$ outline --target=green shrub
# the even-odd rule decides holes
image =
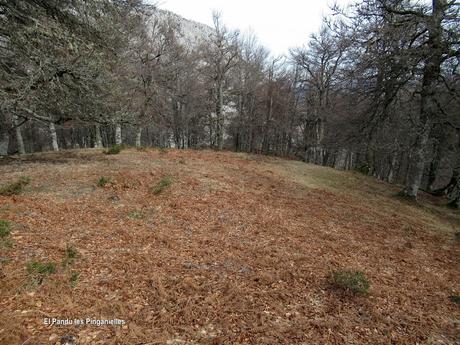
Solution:
[[[10,235],[11,230],[10,229],[10,224],[8,221],[4,220],[0,220],[0,238],[4,238]]]
[[[157,195],[164,191],[167,188],[172,184],[172,180],[171,177],[164,177],[154,186],[151,188],[151,192],[155,195]]]
[[[453,303],[460,304],[460,296],[458,295],[451,295],[453,296],[449,296],[449,298]]]
[[[360,271],[346,270],[335,270],[330,273],[330,281],[334,286],[342,289],[349,290],[355,293],[359,293],[366,294],[370,288],[370,284],[364,273]]]
[[[128,217],[134,219],[141,219],[145,216],[144,215],[142,211],[135,210],[133,211],[132,211],[128,213]]]
[[[111,177],[107,178],[103,176],[101,177],[100,177],[97,183],[97,184],[99,187],[103,187],[109,183],[111,182]]]
[[[8,196],[20,194],[23,190],[25,186],[26,186],[30,183],[30,179],[27,177],[21,177],[20,179],[14,182],[7,184],[4,185],[0,187],[0,195]]]
[[[73,288],[76,286],[78,278],[79,278],[79,273],[74,271],[71,273],[70,280],[69,278],[70,282],[70,283]]]
[[[75,247],[71,245],[67,245],[65,253],[66,257],[64,258],[62,262],[62,266],[65,267],[73,263],[73,262],[77,256],[77,251]]]
[[[32,285],[41,285],[46,276],[52,274],[56,272],[56,265],[52,262],[43,263],[34,261],[27,263],[27,271],[31,276],[31,281]]]
[[[42,263],[34,261],[32,262],[27,263],[27,270],[29,274],[38,274],[42,275],[51,274],[55,273],[56,269],[56,265],[52,262]]]
[[[365,175],[368,175],[370,171],[370,167],[367,163],[363,163],[365,164],[362,164],[357,167],[356,166],[356,171],[357,171]]]
[[[67,245],[66,250],[66,257],[70,259],[75,259],[77,256],[77,251],[74,246],[70,245]]]
[[[115,154],[119,154],[123,149],[124,148],[123,145],[116,144],[118,145],[113,145],[113,146],[107,149],[108,150],[104,152],[107,154],[111,154],[109,155]]]

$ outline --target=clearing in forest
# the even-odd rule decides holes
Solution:
[[[413,205],[394,197],[399,188],[353,172],[341,172],[296,161],[227,152],[136,149],[129,149],[115,155],[104,155],[100,149],[26,155],[19,159],[6,158],[0,162],[1,184],[26,180],[16,193],[0,196],[0,219],[4,230],[0,239],[0,344],[59,344],[63,336],[74,337],[78,344],[453,344],[458,341],[460,315],[459,240],[454,233],[460,229],[459,216],[423,194],[419,205]],[[371,285],[367,293],[355,293],[332,284],[331,271],[359,270]],[[64,319],[123,320],[121,325],[45,325],[44,318]]]

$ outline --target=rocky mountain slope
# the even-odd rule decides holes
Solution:
[[[165,22],[169,21],[178,29],[179,33],[179,39],[181,43],[188,47],[193,47],[198,45],[207,39],[213,33],[213,29],[207,25],[190,20],[187,19],[170,11],[161,9],[156,9],[152,15],[153,20],[157,19],[161,22]]]

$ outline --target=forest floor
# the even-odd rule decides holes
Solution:
[[[460,239],[455,235],[460,229],[460,215],[440,205],[436,199],[423,194],[418,205],[396,198],[397,187],[354,172],[343,172],[290,160],[229,152],[128,149],[117,155],[104,155],[101,150],[85,150],[35,154],[13,159],[0,159],[0,185],[28,175],[31,183],[18,195],[0,197],[0,218],[11,223],[11,234],[0,239],[0,344],[59,344],[63,336],[74,336],[78,344],[338,344],[460,344],[460,306],[453,296],[460,295]],[[357,294],[332,286],[329,277],[331,270],[362,270],[371,283],[368,294]],[[61,319],[122,319],[124,325],[45,325],[44,318]],[[97,184],[102,176],[109,181],[102,187]]]

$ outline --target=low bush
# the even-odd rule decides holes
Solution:
[[[10,235],[11,229],[10,229],[11,227],[9,222],[5,220],[0,220],[0,238],[2,238],[2,239]]]
[[[101,177],[100,177],[97,183],[97,184],[99,187],[103,187],[107,185],[109,183],[111,183],[111,177],[107,178],[103,176]]]
[[[141,209],[139,212],[139,210],[135,210],[133,211],[132,211],[128,213],[128,217],[134,219],[140,219],[144,218],[144,215]]]
[[[51,274],[55,273],[56,269],[56,265],[52,262],[42,263],[34,261],[32,262],[27,263],[27,270],[29,274],[38,274],[42,275]]]
[[[75,259],[77,256],[77,251],[75,247],[71,245],[67,245],[66,250],[66,257],[69,259]]]
[[[365,163],[360,165],[355,168],[356,171],[362,173],[360,174],[368,175],[370,171],[370,167],[369,165]]]
[[[62,261],[62,267],[65,267],[73,263],[75,259],[77,256],[77,250],[71,245],[67,245],[65,253],[65,257]]]
[[[460,296],[458,295],[451,295],[453,296],[449,296],[449,298],[452,302],[460,305]]]
[[[0,195],[8,196],[20,194],[24,189],[24,187],[28,185],[30,183],[30,179],[27,177],[22,177],[17,180],[17,181],[6,184],[1,186],[0,189]]]
[[[105,153],[111,155],[115,154],[119,154],[123,149],[124,148],[123,145],[116,144],[118,145],[114,145],[106,150]]]
[[[172,180],[171,177],[165,177],[159,181],[156,185],[151,188],[151,192],[155,195],[157,195],[161,193],[172,184]]]
[[[71,274],[69,281],[70,280],[71,287],[74,288],[76,286],[78,278],[79,278],[79,273],[74,271]]]
[[[370,283],[363,272],[359,271],[347,270],[335,270],[330,273],[329,279],[332,285],[338,288],[351,291],[354,293],[366,294],[370,287]]]
[[[56,272],[56,265],[52,262],[43,263],[35,261],[32,261],[27,263],[27,271],[31,276],[31,281],[32,285],[41,285],[43,282],[46,276],[52,274]]]

